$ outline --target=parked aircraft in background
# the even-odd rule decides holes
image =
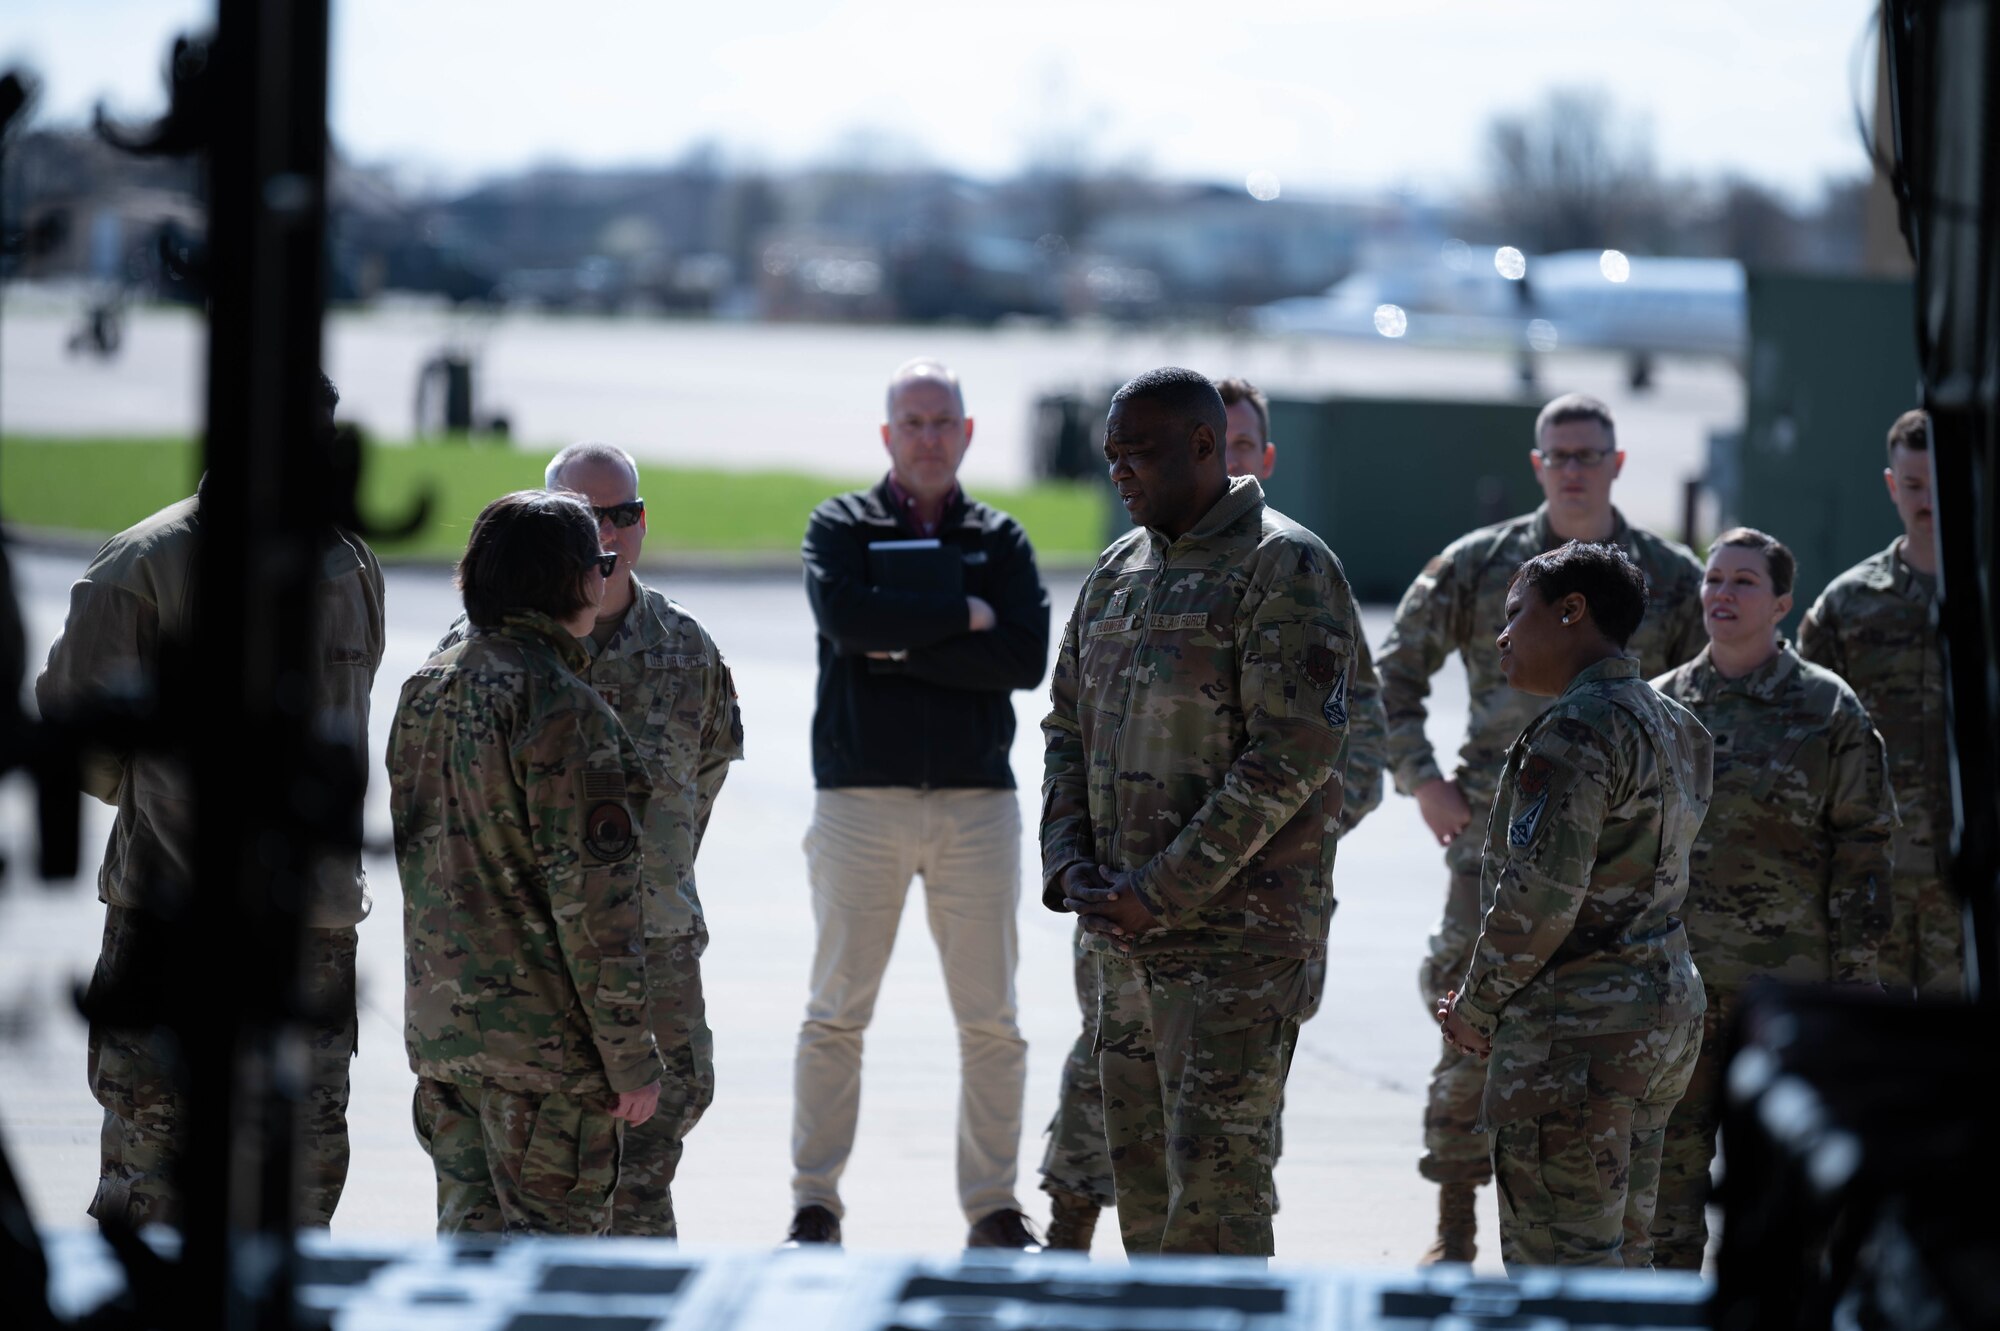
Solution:
[[[1318,296],[1291,298],[1256,308],[1254,326],[1273,332],[1398,339],[1418,344],[1545,352],[1561,347],[1605,348],[1630,354],[1633,386],[1647,386],[1654,354],[1717,355],[1740,363],[1746,344],[1745,275],[1734,260],[1632,256],[1611,249],[1527,256],[1509,246],[1487,251],[1448,240],[1434,258],[1363,267]]]

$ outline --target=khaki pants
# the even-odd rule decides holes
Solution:
[[[918,790],[905,787],[819,790],[805,844],[817,935],[809,999],[796,1050],[793,1145],[795,1206],[820,1205],[841,1215],[837,1184],[851,1153],[858,1114],[863,1033],[870,1022],[912,877],[923,877],[930,929],[938,947],[957,1031],[962,1079],[957,1138],[957,1172],[961,1206],[971,1222],[999,1209],[1019,1208],[1014,1194],[1025,1082],[1026,1044],[1017,1031],[1014,983],[1017,954],[1020,813],[1012,790]]]

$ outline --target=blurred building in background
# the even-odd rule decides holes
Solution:
[[[1788,200],[1745,179],[1662,180],[1643,138],[1601,93],[1568,91],[1486,126],[1490,178],[1464,198],[1311,197],[1256,178],[1229,184],[1169,181],[1080,154],[1045,153],[1010,179],[977,180],[861,140],[823,164],[779,171],[736,160],[708,145],[663,166],[598,170],[537,166],[452,192],[412,185],[389,170],[336,159],[330,174],[330,289],[339,302],[367,303],[391,292],[552,310],[825,321],[1180,320],[1240,322],[1251,307],[1324,292],[1384,252],[1430,253],[1457,237],[1476,249],[1511,245],[1528,254],[1611,247],[1633,255],[1715,256],[1782,271],[1859,272],[1865,260],[1865,186],[1832,181],[1817,201]],[[45,232],[18,276],[123,283],[140,298],[175,295],[174,256],[198,249],[202,223],[187,168],[114,154],[81,128],[44,128],[21,137],[6,176],[7,214]]]

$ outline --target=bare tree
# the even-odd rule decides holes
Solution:
[[[1022,130],[1022,168],[1017,181],[1039,200],[1045,239],[1056,253],[1080,245],[1119,195],[1125,180],[1140,173],[1109,160],[1105,143],[1111,113],[1100,103],[1083,99],[1065,61],[1045,61],[1038,73],[1038,91]]]
[[[1487,129],[1493,214],[1508,230],[1509,243],[1538,252],[1594,247],[1649,248],[1658,190],[1647,125],[1621,116],[1609,95],[1599,89],[1555,89],[1533,110],[1496,116]]]
[[[1800,240],[1798,219],[1779,195],[1751,180],[1731,175],[1722,181],[1718,203],[1718,249],[1724,254],[1752,267],[1797,265]]]

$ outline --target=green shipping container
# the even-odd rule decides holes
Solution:
[[[1799,562],[1796,607],[1788,631],[1831,579],[1865,557],[1883,549],[1902,531],[1883,482],[1887,430],[1900,413],[1920,404],[1911,283],[1901,280],[1752,273],[1749,280],[1750,362],[1746,427],[1741,438],[1735,492],[1720,494],[1723,520],[1764,529],[1793,548]]]
[[[1427,561],[1466,531],[1532,510],[1543,500],[1529,462],[1540,403],[1447,401],[1340,397],[1314,401],[1280,399],[1271,402],[1271,436],[1278,446],[1275,473],[1266,488],[1274,507],[1319,534],[1340,558],[1358,600],[1369,603],[1396,602]]]

